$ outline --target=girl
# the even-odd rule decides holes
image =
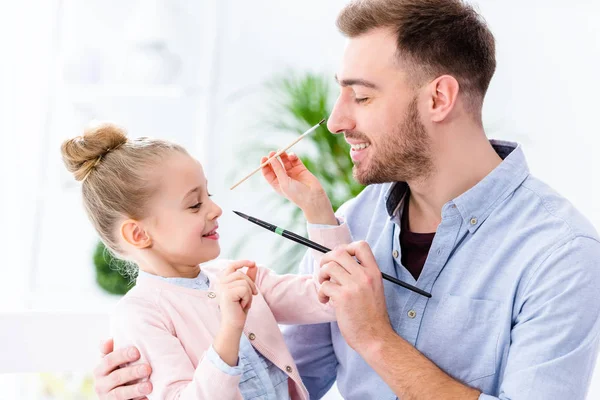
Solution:
[[[278,324],[320,323],[334,320],[334,310],[318,301],[318,285],[311,276],[276,275],[248,260],[233,261],[215,260],[220,253],[218,223],[222,210],[211,200],[202,166],[180,146],[169,142],[146,138],[128,140],[123,130],[111,124],[103,124],[63,143],[62,155],[67,168],[81,184],[86,211],[105,245],[115,254],[136,264],[139,269],[136,285],[117,305],[112,320],[113,337],[117,347],[133,345],[141,351],[141,362],[149,362],[154,369],[150,378],[153,385],[152,399],[308,399],[308,395],[284,342]],[[295,199],[311,223],[336,221],[327,196],[316,195],[306,199],[296,195]],[[318,182],[298,159],[282,155],[283,166],[277,159],[263,173],[272,186],[280,190],[275,175],[286,174],[283,169],[300,171],[315,189],[312,193],[324,193]],[[345,224],[331,229],[312,229],[311,235],[328,248],[351,240]]]

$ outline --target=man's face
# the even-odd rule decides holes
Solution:
[[[423,123],[419,109],[419,99],[417,90],[409,85],[408,75],[398,64],[395,37],[390,29],[376,29],[349,40],[337,78],[341,91],[328,120],[328,129],[333,133],[344,133],[346,140],[351,146],[350,154],[354,163],[353,173],[356,180],[362,184],[369,184],[402,181],[412,181],[427,177],[433,169],[430,139]]]

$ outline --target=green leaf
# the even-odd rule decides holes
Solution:
[[[96,280],[99,286],[107,292],[111,294],[124,295],[134,286],[136,273],[136,268],[126,261],[121,260],[116,257],[105,247],[104,243],[100,241],[97,245],[94,254],[93,259],[96,271]]]
[[[269,99],[265,114],[260,118],[264,125],[283,133],[295,135],[301,134],[327,116],[332,108],[335,95],[330,77],[310,72],[300,73],[289,71],[266,82],[264,87]],[[304,139],[315,151],[310,154],[298,154],[306,167],[319,179],[330,199],[335,211],[348,200],[358,195],[365,188],[356,182],[352,176],[353,164],[349,154],[349,148],[342,134],[331,134],[325,126],[321,126],[315,132]],[[286,245],[276,241],[277,254],[273,268],[281,273],[295,271],[306,248],[296,244]],[[254,164],[260,156],[268,154],[268,144],[258,141],[245,147],[258,150],[245,152],[239,159],[245,164],[236,166],[234,170],[239,170],[245,165]],[[303,215],[299,209],[293,207],[288,221],[284,227],[291,230],[293,226],[304,226]],[[241,252],[244,246],[238,246],[235,250]],[[284,200],[284,204],[290,204]]]

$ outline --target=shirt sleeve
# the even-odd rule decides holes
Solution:
[[[217,368],[224,373],[232,376],[241,375],[243,371],[241,366],[237,365],[238,366],[231,366],[224,362],[212,345],[211,345],[206,353],[205,357]]]
[[[335,321],[335,311],[330,305],[320,303],[318,296],[319,286],[317,274],[319,266],[317,261],[323,256],[323,252],[311,251],[312,257],[304,257],[302,261],[311,263],[312,268],[307,266],[301,267],[311,270],[312,275],[298,275],[294,274],[278,275],[265,268],[260,269],[256,279],[257,286],[274,315],[278,323],[285,324],[311,324]],[[330,229],[309,228],[309,235],[310,239],[326,247],[332,248],[338,245],[350,242],[350,233],[347,225],[342,220],[338,219],[341,224]],[[297,306],[302,303],[302,307]]]

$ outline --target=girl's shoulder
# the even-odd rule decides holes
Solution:
[[[139,286],[136,285],[118,301],[113,310],[113,315],[129,316],[142,315],[148,313],[155,313],[160,306],[159,301],[160,292],[157,289]]]

